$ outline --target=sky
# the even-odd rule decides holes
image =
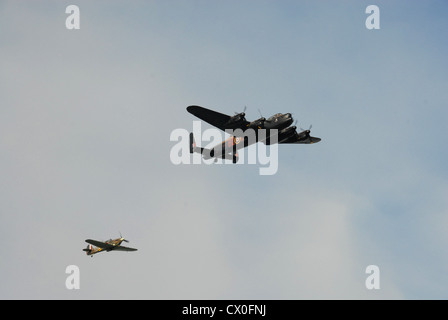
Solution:
[[[447,44],[447,1],[311,1],[273,0],[104,1],[0,1],[0,232],[4,243],[0,248],[0,299],[448,299],[448,289],[448,179],[446,142],[448,113]],[[273,175],[259,175],[260,164],[213,165],[172,163],[170,133],[179,128],[191,131],[196,118],[185,110],[188,105],[198,105],[231,115],[245,109],[248,121],[290,111],[299,126],[310,130],[323,141],[312,145],[279,145],[277,173]],[[108,240],[121,234],[139,251],[100,253],[92,258],[84,254],[85,239]],[[75,3],[80,9],[80,30],[66,29],[66,7]],[[380,29],[366,29],[366,8],[373,3],[380,9]],[[372,264],[379,268],[380,289],[366,289],[366,268]],[[80,268],[80,289],[68,290],[66,268],[72,264]],[[213,128],[202,122],[202,130]]]

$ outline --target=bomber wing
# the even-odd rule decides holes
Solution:
[[[187,107],[187,111],[202,120],[224,131],[227,129],[238,129],[229,122],[232,118],[231,116],[227,115],[208,109],[198,106],[195,105]],[[238,127],[243,130],[247,129],[249,122],[244,120]]]
[[[279,144],[312,144],[321,141],[321,138],[315,137],[310,136],[309,134],[305,135],[302,135],[302,137],[299,133],[297,136],[294,136],[284,141],[279,142]]]

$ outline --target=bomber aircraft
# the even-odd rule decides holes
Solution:
[[[112,251],[137,251],[137,249],[121,246],[122,241],[123,242],[129,242],[129,241],[125,239],[120,235],[120,238],[114,239],[110,239],[104,242],[99,241],[90,239],[85,240],[89,245],[86,246],[88,247],[82,250],[88,255],[91,255],[92,258],[94,254],[105,251],[107,252]]]
[[[267,119],[263,117],[251,122],[246,120],[244,111],[231,116],[198,106],[194,105],[187,107],[187,111],[202,120],[224,131],[231,130],[233,135],[221,143],[211,149],[204,148],[196,146],[193,133],[190,133],[190,153],[200,153],[205,160],[215,158],[215,162],[219,159],[224,159],[231,160],[235,164],[238,160],[238,150],[258,142],[262,142],[267,145],[271,144],[272,137],[276,136],[278,144],[312,144],[321,141],[321,139],[310,135],[311,125],[308,130],[301,129],[300,133],[296,132],[297,126],[289,126],[294,122],[291,113],[282,114],[278,113]],[[249,128],[253,130],[255,137],[251,140],[247,134]],[[259,133],[258,129],[265,129],[265,136]]]

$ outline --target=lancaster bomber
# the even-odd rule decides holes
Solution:
[[[278,144],[312,144],[321,141],[321,139],[310,135],[311,125],[308,130],[301,129],[301,133],[296,131],[297,127],[290,125],[294,122],[291,113],[278,113],[267,119],[263,117],[251,122],[247,121],[245,117],[245,112],[237,113],[233,116],[226,115],[200,106],[194,105],[187,107],[187,111],[202,120],[224,131],[228,130],[232,131],[232,136],[211,149],[208,149],[196,146],[193,133],[190,133],[190,153],[200,153],[204,159],[226,159],[231,160],[235,164],[238,160],[238,150],[258,142],[262,142],[267,145],[271,145],[271,140],[276,140]],[[251,129],[254,134],[254,139],[248,139],[247,133]],[[265,129],[265,135],[260,134],[259,129]]]

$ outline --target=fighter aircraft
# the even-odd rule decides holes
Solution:
[[[120,235],[120,238],[114,239],[110,239],[104,242],[99,241],[90,239],[85,240],[89,245],[86,246],[88,247],[82,250],[88,255],[91,255],[92,258],[94,254],[105,251],[107,252],[112,251],[137,251],[137,249],[121,246],[122,241],[123,242],[129,242],[129,241],[125,239]]]
[[[251,122],[246,120],[244,111],[231,116],[198,106],[195,105],[187,107],[187,111],[204,121],[224,131],[229,130],[236,130],[231,137],[211,149],[197,147],[194,138],[193,133],[190,133],[190,153],[200,153],[205,160],[215,158],[215,163],[218,158],[231,160],[235,164],[238,160],[238,155],[237,150],[244,148],[255,143],[262,142],[270,146],[272,138],[276,135],[278,144],[313,144],[322,140],[319,138],[310,136],[310,131],[311,127],[307,130],[302,129],[300,133],[296,132],[297,126],[289,126],[294,122],[291,113],[282,114],[278,113],[267,119],[263,117]],[[249,139],[245,134],[248,129],[252,129],[255,134],[255,139]],[[258,129],[266,129],[266,133],[264,136],[260,135]]]

